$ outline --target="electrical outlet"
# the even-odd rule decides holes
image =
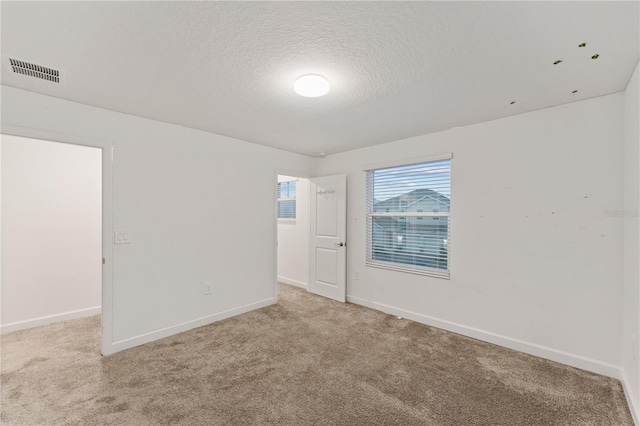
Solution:
[[[116,230],[114,233],[114,244],[129,244],[131,241],[130,232],[127,230]]]
[[[208,283],[204,283],[204,294],[207,295],[211,295],[212,293],[212,291],[213,283],[207,282]]]

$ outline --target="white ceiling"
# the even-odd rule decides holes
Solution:
[[[73,101],[225,135],[304,154],[333,153],[511,115],[624,90],[639,59],[639,2],[114,2],[1,2],[1,54],[64,70],[65,82],[59,85],[2,70],[2,83]],[[303,98],[292,91],[295,78],[306,73],[319,73],[328,78],[332,86],[329,94],[321,98]]]

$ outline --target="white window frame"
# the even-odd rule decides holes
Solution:
[[[296,188],[296,196],[288,198],[277,198],[277,216],[278,214],[277,220],[280,222],[295,222],[297,218],[297,189],[298,179],[286,181],[278,182],[278,185],[285,183],[289,184],[294,181]],[[295,216],[291,218],[289,217],[284,218],[279,216],[280,210],[279,206],[281,201],[293,201],[296,203],[295,210]],[[279,196],[279,190],[278,193]]]
[[[414,159],[408,161],[378,164],[365,168],[366,176],[366,191],[367,195],[366,206],[366,258],[365,265],[371,267],[447,279],[450,279],[451,269],[451,207],[449,212],[373,212],[374,203],[373,196],[373,172],[388,168],[424,164],[453,159],[452,153],[439,156],[426,158]],[[447,232],[447,270],[422,266],[412,265],[373,259],[373,217],[405,217],[428,218],[437,219],[444,218],[448,221]]]

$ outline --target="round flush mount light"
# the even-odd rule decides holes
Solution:
[[[294,89],[297,94],[306,97],[319,97],[324,95],[329,92],[330,86],[328,81],[322,76],[314,74],[309,74],[298,77],[294,84]]]

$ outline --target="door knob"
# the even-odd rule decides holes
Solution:
[[[346,245],[344,242],[339,242],[341,243],[336,243],[335,246],[342,247]]]

